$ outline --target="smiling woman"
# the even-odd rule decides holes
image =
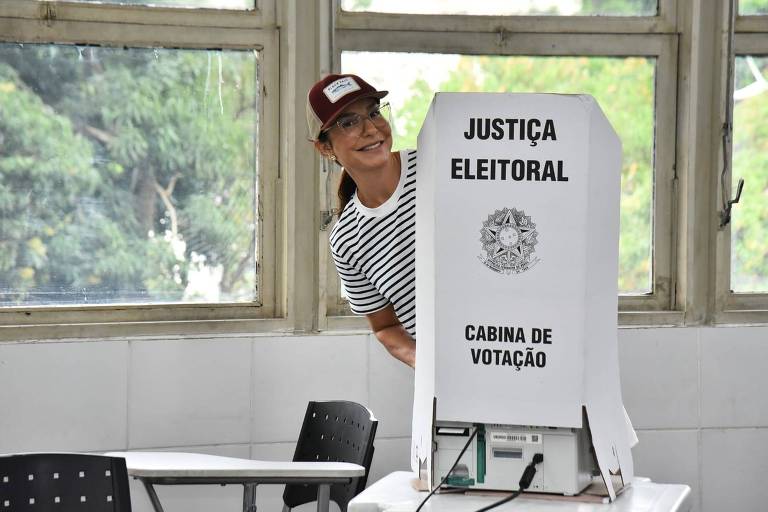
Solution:
[[[356,75],[330,75],[315,84],[308,94],[307,115],[310,132],[317,150],[325,157],[342,166],[343,170],[339,187],[339,219],[330,236],[330,245],[335,264],[353,312],[366,316],[376,336],[394,357],[413,367],[415,363],[415,303],[414,242],[415,218],[414,213],[416,158],[415,151],[392,152],[392,131],[387,117],[388,105],[378,103],[389,92],[379,91]]]

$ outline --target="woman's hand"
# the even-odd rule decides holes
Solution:
[[[415,341],[411,335],[406,331],[395,314],[394,307],[390,304],[382,310],[366,315],[372,330],[378,340],[382,343],[392,356],[415,369]]]

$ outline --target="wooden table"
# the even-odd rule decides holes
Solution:
[[[109,452],[104,455],[125,458],[128,474],[142,481],[156,512],[164,512],[153,485],[243,484],[244,488],[243,512],[256,512],[256,485],[261,484],[318,484],[318,497],[317,508],[318,512],[328,512],[330,485],[336,483],[347,483],[353,478],[363,476],[366,468],[355,464],[336,462],[289,462],[252,460],[201,454],[174,452]]]

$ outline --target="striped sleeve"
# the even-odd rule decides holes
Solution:
[[[389,305],[389,301],[383,296],[379,292],[370,282],[368,278],[342,257],[339,253],[335,244],[331,244],[331,251],[343,289],[350,306],[351,311],[355,314],[360,315],[365,315],[379,311]]]

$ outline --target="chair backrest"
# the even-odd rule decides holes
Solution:
[[[131,512],[129,488],[125,459],[95,455],[67,453],[31,453],[0,456],[0,511],[57,510],[64,512],[84,511],[91,512]]]
[[[366,471],[364,476],[354,479],[348,484],[335,484],[331,486],[330,499],[338,504],[342,511],[346,511],[348,502],[365,488],[374,450],[373,444],[378,422],[367,408],[357,403],[346,401],[326,401],[322,402],[309,402],[297,444],[293,461],[329,461],[354,463],[365,467]],[[295,485],[286,485],[283,497],[284,504],[291,508],[317,500],[317,485]]]

